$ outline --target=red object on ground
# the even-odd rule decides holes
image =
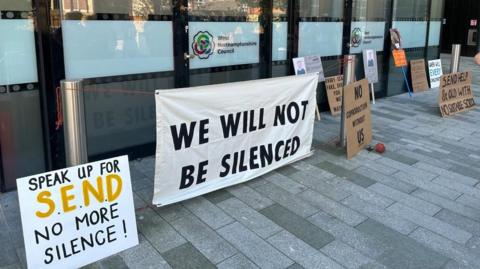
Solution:
[[[377,145],[376,143],[375,150],[376,152],[381,154],[385,152],[386,149],[384,144],[380,143],[378,143]]]

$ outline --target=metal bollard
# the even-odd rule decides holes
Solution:
[[[64,128],[64,135],[67,167],[69,167],[84,164],[88,162],[88,158],[86,134],[86,129],[84,107],[84,98],[82,80],[75,80],[67,81],[61,81],[61,87],[63,106]]]
[[[450,73],[455,73],[459,72],[460,61],[461,53],[461,45],[459,44],[453,44],[452,47],[451,60]]]
[[[348,85],[354,82],[355,82],[355,68],[356,56],[354,55],[345,55],[344,58],[345,65],[344,72],[344,86]],[[340,139],[340,144],[341,148],[346,146],[345,122],[345,118],[344,97],[343,99],[344,93],[344,88],[342,88],[342,107],[341,118]]]

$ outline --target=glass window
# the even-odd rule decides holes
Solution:
[[[190,0],[188,8],[189,8],[189,14],[195,16],[248,16],[250,21],[254,21],[258,20],[258,15],[260,11],[260,0]]]
[[[327,18],[342,18],[344,9],[344,0],[301,0],[300,3],[300,17],[306,17]]]
[[[288,61],[288,23],[287,19],[288,1],[286,0],[274,0],[273,5],[273,14],[272,37],[272,76],[276,77],[289,75],[289,67],[290,65]]]
[[[1,151],[0,155],[3,169],[6,189],[15,188],[15,180],[20,177],[36,174],[44,171],[45,167],[42,126],[41,121],[39,88],[37,70],[34,23],[32,17],[31,1],[21,0],[1,0],[0,5],[0,36],[2,40],[0,44],[0,147]]]
[[[63,0],[63,9],[62,28],[66,79],[84,79],[87,138],[89,156],[93,157],[119,150],[125,150],[147,145],[145,154],[154,153],[155,133],[155,105],[153,96],[154,90],[174,88],[174,76],[172,7],[169,0]]]

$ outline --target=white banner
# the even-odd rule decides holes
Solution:
[[[128,156],[115,158],[19,179],[17,181],[23,231],[28,268],[78,268],[122,251],[138,244],[138,239],[130,176]]]
[[[155,185],[153,204],[161,206],[167,205],[250,180],[287,164],[309,156],[312,144],[316,102],[317,74],[304,76],[288,77],[174,90],[160,90],[156,92],[157,120],[157,143]]]

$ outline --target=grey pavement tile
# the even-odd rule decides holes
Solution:
[[[120,255],[115,255],[110,257],[109,257],[100,261],[101,268],[108,268],[123,269],[127,269],[129,268]]]
[[[454,201],[447,199],[425,190],[419,189],[411,194],[422,199],[438,205],[441,207],[477,221],[480,221],[480,210],[470,207],[458,202],[458,199]]]
[[[311,190],[309,190],[299,195],[301,198],[325,212],[339,219],[352,226],[355,226],[367,219],[367,217],[345,206],[338,202],[332,200],[322,195]]]
[[[393,248],[376,258],[378,262],[385,265],[389,268],[395,269],[416,268],[429,269],[440,268],[449,260],[442,255],[408,237],[393,230],[376,221],[370,219],[355,227],[360,231],[365,234],[387,244]]]
[[[288,177],[289,176],[299,171],[299,170],[294,167],[291,165],[286,165],[276,170],[275,172],[279,173]]]
[[[319,210],[308,203],[304,201],[300,198],[270,183],[268,183],[257,188],[258,191],[279,204],[285,207],[294,212],[302,217],[307,217],[312,215],[318,212]]]
[[[305,186],[307,186],[312,189],[336,201],[342,200],[350,195],[348,192],[344,191],[341,187],[336,185],[337,181],[337,177],[333,175],[329,178],[324,178],[317,176],[312,175],[305,173],[301,172],[291,176],[291,178],[294,180]],[[332,178],[334,176],[335,180]]]
[[[459,183],[454,180],[440,176],[440,177],[437,178],[433,180],[433,182],[445,187],[452,189],[458,192],[467,194],[472,196],[478,199],[480,199],[480,189],[475,188],[471,186],[466,185]]]
[[[345,267],[349,269],[355,269],[374,261],[369,258],[365,256],[346,244],[340,241],[336,240],[323,247],[321,250],[324,253],[329,257],[335,260],[341,264]]]
[[[382,156],[411,166],[412,165],[416,164],[419,160],[416,159],[403,154],[401,154],[391,151],[386,150],[384,154],[382,154]]]
[[[408,150],[402,149],[398,151],[399,153],[405,156],[408,156],[417,160],[419,161],[412,166],[419,168],[421,168],[417,165],[420,163],[426,165],[427,165],[438,168],[450,168],[452,165],[446,163],[438,159],[436,159],[421,153],[413,150]],[[428,170],[424,169],[424,170],[437,174],[436,171]],[[449,170],[444,170],[447,171]]]
[[[2,246],[0,250],[0,264],[3,266],[5,266],[19,263],[20,261],[18,257],[17,256],[16,250],[15,248]]]
[[[272,172],[267,175],[263,176],[266,180],[273,184],[274,184],[283,189],[293,194],[297,194],[307,189],[307,187],[291,179],[292,175],[297,173],[299,172],[293,174],[288,176],[288,177],[282,174],[274,172]]]
[[[406,235],[413,231],[417,226],[417,225],[412,222],[402,218],[385,209],[379,207],[368,203],[356,197],[352,196],[341,202],[345,205],[351,208],[360,212],[369,217],[401,233]]]
[[[421,169],[449,178],[458,182],[466,185],[473,186],[479,182],[478,180],[471,177],[461,175],[461,174],[450,171],[446,169],[443,169],[442,166],[439,167],[425,163],[421,162],[418,163],[414,165],[414,166]],[[440,164],[445,165],[445,162],[438,160]]]
[[[269,243],[286,255],[291,259],[305,268],[329,268],[333,269],[336,268],[341,269],[342,267],[337,263],[330,258],[324,255],[287,231],[283,231],[267,239]]]
[[[19,257],[20,264],[22,268],[27,268],[26,252],[24,247],[22,246],[23,247],[16,248],[16,252],[18,259]]]
[[[264,239],[282,230],[282,228],[260,213],[234,197],[218,204],[219,207],[221,208],[237,221],[241,223],[250,230],[254,232],[262,238]]]
[[[436,218],[443,221],[444,222],[459,228],[463,230],[471,233],[474,235],[480,235],[480,222],[478,222],[446,209],[443,209],[435,215],[435,219]]]
[[[385,113],[374,110],[373,112],[372,110],[372,115],[376,117],[381,117],[390,120],[392,124],[399,121],[403,120],[405,118]]]
[[[408,236],[440,253],[456,261],[462,265],[467,266],[474,268],[478,266],[479,256],[473,253],[466,247],[456,243],[437,234],[421,227],[420,227]]]
[[[285,269],[303,269],[305,268],[297,263],[295,263],[290,266]]]
[[[393,114],[397,114],[412,117],[416,116],[418,113],[411,112],[411,110],[407,109],[402,109],[390,107],[390,106],[383,105],[378,107],[380,108],[378,109],[385,110],[395,113]]]
[[[5,265],[6,266],[0,265],[0,269],[22,269],[22,266],[18,263],[15,264]]]
[[[268,243],[249,230],[239,223],[235,222],[224,227],[218,230],[219,234],[233,245],[243,254],[258,266],[266,269],[270,268],[274,269],[281,268],[285,268],[293,264],[291,260]]]
[[[432,216],[439,212],[441,208],[433,204],[418,198],[394,189],[380,183],[377,183],[369,187],[369,189],[392,199],[400,203],[411,207],[427,215]]]
[[[466,269],[471,268],[458,263],[458,262],[454,260],[451,260],[447,262],[442,269]]]
[[[259,210],[274,204],[274,202],[270,199],[261,194],[248,186],[243,184],[239,184],[241,185],[234,186],[227,189],[231,194],[254,209]],[[265,184],[269,183],[265,179]]]
[[[171,268],[170,266],[152,245],[140,234],[139,237],[139,245],[124,251],[119,254],[123,259],[126,265],[131,269],[160,269],[164,268],[167,269]]]
[[[371,189],[361,187],[348,181],[341,179],[340,179],[338,184],[337,185],[343,189],[365,201],[383,208],[385,208],[394,203],[394,201],[373,191],[369,190]]]
[[[202,222],[196,217],[192,215],[189,215],[171,222],[171,225],[199,251],[214,264],[218,263],[232,256],[237,253],[237,250],[233,247],[208,226]]]
[[[322,162],[316,165],[316,166],[331,173],[336,175],[341,178],[343,178],[363,187],[367,187],[375,183],[376,182],[364,176],[329,162]]]
[[[139,209],[141,209],[147,206],[147,204],[142,198],[141,199],[139,195],[134,192],[133,193],[134,206],[136,210]]]
[[[438,175],[433,174],[406,164],[387,158],[381,158],[375,161],[386,166],[389,166],[409,175],[413,175],[424,180],[430,180],[436,177]]]
[[[469,177],[474,178],[478,180],[480,180],[480,174],[477,170],[469,168],[470,167],[465,167],[453,166],[450,170],[453,172]]]
[[[206,199],[202,197],[197,197],[184,202],[183,203],[184,206],[208,225],[214,229],[217,229],[235,221],[219,208]]]
[[[389,211],[395,213],[395,214],[411,221],[423,227],[439,234],[460,244],[465,244],[472,236],[472,234],[461,229],[439,220],[433,217],[431,217],[413,209],[403,205],[399,203],[396,203],[388,208]]]
[[[399,172],[395,174],[394,173],[394,177],[401,180],[418,187],[424,189],[451,200],[454,200],[459,197],[461,193],[433,182],[428,179],[423,178],[420,176],[413,175],[411,174],[407,174],[403,172]]]
[[[397,179],[390,175],[386,175],[366,167],[361,167],[355,170],[358,173],[368,177],[374,180],[397,190],[401,191],[405,193],[410,193],[417,189],[418,187],[403,181]]]
[[[138,230],[159,252],[164,252],[168,250],[176,247],[185,243],[186,243],[185,239],[172,228],[172,227],[150,208],[137,212],[137,224]]]
[[[216,204],[234,197],[233,195],[226,190],[225,189],[221,189],[207,194],[202,196],[211,202],[211,203]]]
[[[136,191],[147,188],[150,188],[150,190],[154,190],[153,189],[154,184],[148,179],[144,177],[142,178],[132,179],[132,187],[133,191]]]
[[[264,184],[269,183],[263,177],[260,177],[253,179],[243,184],[255,189],[257,187]],[[240,185],[242,185],[241,183]]]
[[[217,267],[213,264],[196,249],[189,243],[187,243],[170,250],[162,255],[169,264],[175,269],[207,269],[211,268],[213,269]]]
[[[336,240],[339,240],[349,245],[368,257],[375,258],[383,254],[383,253],[390,248],[385,244],[366,235],[362,233],[356,229],[333,217],[323,212],[320,212],[315,215],[309,218],[308,220],[320,228],[330,233],[334,236]]]
[[[174,220],[193,214],[185,208],[181,203],[177,203],[177,204],[170,205],[162,207],[154,207],[155,212],[168,222],[174,221]]]
[[[398,169],[385,165],[379,163],[375,161],[363,161],[361,167],[365,167],[374,171],[381,173],[385,175],[391,175],[399,171]]]
[[[466,247],[470,250],[475,254],[478,256],[480,256],[480,236],[475,236],[467,242]]]
[[[242,254],[238,254],[225,260],[218,264],[217,263],[217,268],[220,269],[233,269],[231,268],[240,269],[258,269],[260,268]]]
[[[335,239],[333,235],[325,231],[314,225],[308,221],[285,208],[277,204],[271,206],[260,211],[262,214],[277,224],[284,229],[291,233],[311,246],[316,249],[319,249],[331,242]]]

